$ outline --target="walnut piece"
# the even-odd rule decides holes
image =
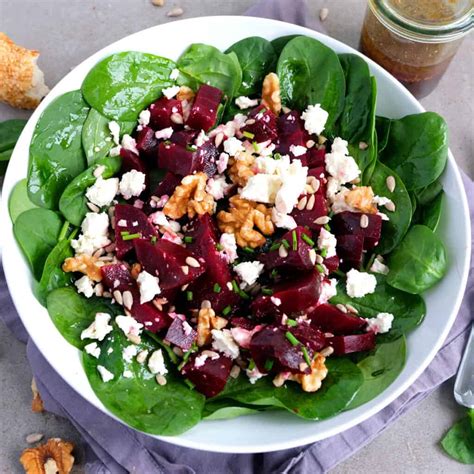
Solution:
[[[277,115],[281,112],[282,106],[280,94],[280,82],[278,77],[274,72],[270,73],[264,78],[262,90],[262,104],[264,105],[274,113]]]
[[[326,358],[320,354],[318,354],[313,361],[311,367],[311,374],[291,374],[288,379],[300,383],[303,391],[308,392],[313,392],[318,391],[322,384],[322,380],[327,376],[328,370],[325,365]]]
[[[216,316],[215,312],[212,308],[204,307],[206,308],[201,308],[198,314],[197,335],[197,345],[201,347],[211,342],[211,329],[222,329],[227,325],[228,321],[224,318]]]
[[[43,401],[42,400],[37,387],[35,379],[33,377],[31,384],[31,388],[33,396],[31,407],[33,412],[38,413],[40,413],[44,411]]]
[[[77,256],[66,259],[63,264],[62,268],[64,272],[80,272],[86,275],[91,279],[96,282],[100,282],[102,279],[102,274],[100,268],[105,263],[101,261],[96,257],[83,254]]]
[[[142,269],[142,267],[139,263],[136,263],[132,264],[130,272],[133,279],[137,279]]]
[[[260,204],[240,198],[240,196],[236,195],[229,199],[230,207],[229,212],[224,211],[220,211],[217,216],[219,229],[223,232],[235,234],[237,244],[241,247],[248,247],[255,248],[264,245],[266,241],[264,235],[270,235],[274,233],[274,226],[271,217],[271,209],[267,208],[264,204]],[[259,229],[255,231],[254,227]]]
[[[365,213],[376,214],[377,212],[377,208],[373,202],[374,196],[373,189],[369,186],[359,186],[361,187],[356,187],[345,194],[345,200],[348,205]]]
[[[211,214],[215,212],[215,202],[213,197],[206,192],[207,175],[202,172],[193,175],[189,175],[183,178],[180,185],[176,187],[175,191],[168,201],[163,209],[165,215],[173,219],[178,219],[182,217],[187,213],[188,217],[192,218],[196,215],[202,215],[207,213]]]
[[[194,91],[190,88],[186,86],[181,86],[176,96],[177,99],[182,101],[185,100],[191,103],[195,96]]]
[[[29,448],[23,451],[20,457],[20,461],[24,468],[27,474],[54,474],[52,473],[66,474],[70,473],[74,463],[74,458],[71,454],[74,448],[74,444],[57,438],[51,438],[46,443],[34,448]]]
[[[243,188],[247,183],[248,179],[255,174],[252,169],[255,159],[253,155],[249,153],[245,152],[240,152],[237,157],[229,158],[228,168],[227,170],[230,178],[233,183]]]

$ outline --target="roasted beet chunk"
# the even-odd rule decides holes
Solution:
[[[194,129],[208,131],[216,122],[218,108],[222,98],[222,92],[221,90],[203,83],[200,87],[197,93],[187,121],[188,126]]]
[[[180,287],[191,282],[204,273],[205,269],[205,263],[202,259],[199,261],[186,249],[167,240],[163,239],[153,243],[145,239],[136,239],[134,242],[137,259],[145,270],[152,275],[157,275],[160,280],[160,286],[163,290],[167,290]]]
[[[130,310],[131,314],[135,319],[143,324],[145,329],[151,332],[158,332],[167,327],[171,324],[172,320],[167,313],[158,309],[150,302],[140,304],[140,294],[137,287],[132,292],[133,300],[133,304]]]
[[[310,254],[312,246],[311,232],[300,226],[282,235],[284,236],[272,246],[273,250],[261,256],[260,259],[265,265],[266,269],[271,269],[279,267],[301,270],[310,270],[315,266],[311,259]],[[280,246],[284,247],[286,251],[282,254],[279,250]],[[286,256],[281,256],[286,254]]]
[[[363,228],[360,225],[362,213],[346,211],[334,215],[331,222],[331,227],[335,235],[361,235],[364,239],[364,249],[367,250],[374,248],[378,244],[381,235],[382,221],[381,216],[374,214],[366,214],[368,221],[367,227]]]
[[[136,138],[137,148],[139,152],[149,157],[156,155],[158,148],[158,140],[155,136],[155,131],[149,127],[144,126],[138,133]]]
[[[185,319],[181,319],[180,315],[176,315],[166,333],[165,340],[170,343],[175,345],[180,348],[184,351],[187,351],[191,348],[192,344],[196,338],[197,332],[189,325]]]
[[[307,161],[306,165],[311,169],[320,168],[325,168],[325,156],[326,152],[325,148],[321,148],[313,147],[308,151],[307,156]]]
[[[125,204],[117,204],[115,207],[115,227],[116,249],[117,257],[122,260],[133,248],[133,238],[127,238],[130,236],[135,236],[135,234],[140,234],[141,238],[145,238],[158,237],[157,232],[152,224],[148,220],[147,216],[139,209],[131,205]]]
[[[302,322],[294,326],[289,328],[289,330],[297,339],[300,342],[308,348],[315,352],[319,351],[327,346],[326,339],[323,332],[321,330],[312,327],[306,323]]]
[[[334,255],[334,256],[327,258],[324,259],[323,263],[326,267],[328,269],[329,273],[336,271],[339,267],[340,260],[338,255]]]
[[[135,286],[135,281],[132,277],[130,272],[126,265],[121,263],[122,264],[117,264],[105,265],[101,267],[101,271],[103,279],[102,282],[105,286],[110,292],[117,290],[121,292],[128,290]]]
[[[258,319],[262,319],[267,317],[271,317],[273,322],[279,319],[283,315],[283,311],[281,311],[279,306],[274,303],[279,301],[274,298],[270,297],[271,296],[260,295],[253,300],[250,306],[251,313]]]
[[[120,150],[120,156],[122,159],[121,170],[121,174],[134,170],[144,173],[146,172],[146,166],[137,154],[129,150],[122,148]]]
[[[371,350],[375,347],[375,334],[371,331],[363,334],[340,336],[336,336],[328,339],[329,344],[334,348],[334,355],[343,355],[351,353],[364,351]]]
[[[183,375],[189,379],[194,384],[196,389],[208,398],[213,397],[220,393],[224,388],[229,377],[232,365],[231,359],[221,354],[215,353],[218,357],[214,356],[208,357],[198,354],[191,356],[189,361],[184,367],[182,371]]]
[[[325,198],[323,194],[319,192],[315,193],[315,194],[307,196],[307,204],[305,208],[300,211],[296,206],[291,213],[291,215],[299,226],[305,226],[313,230],[319,230],[322,226],[314,221],[323,216],[326,216],[328,211]]]
[[[320,329],[337,335],[344,334],[351,334],[359,330],[367,324],[365,320],[354,315],[342,312],[334,306],[327,304],[317,306],[313,311],[311,311],[308,315],[311,321],[311,325]]]
[[[159,130],[170,127],[177,128],[182,128],[182,120],[183,114],[181,101],[177,99],[168,99],[163,96],[151,105],[149,109],[151,114],[150,121],[150,126],[155,130]],[[181,124],[176,123],[180,121],[178,117],[181,117]],[[172,116],[177,118],[174,121]]]
[[[354,268],[358,269],[361,267],[363,258],[363,250],[364,238],[360,235],[339,235],[337,238],[337,253],[341,260],[340,264],[342,269],[347,270]]]
[[[277,137],[277,122],[276,117],[273,112],[263,106],[259,106],[251,111],[248,117],[247,124],[242,128],[242,132],[252,133],[253,135],[252,141],[255,141],[259,143],[269,140],[274,141]]]
[[[182,178],[170,172],[167,172],[162,181],[158,185],[153,194],[154,196],[161,197],[165,195],[171,196],[174,192],[176,187],[180,184]]]
[[[309,137],[304,128],[304,124],[300,118],[300,114],[296,111],[292,111],[278,116],[278,130],[279,144],[277,148],[278,152],[285,155],[289,153],[291,158],[297,158],[301,160],[303,165],[307,167],[307,151],[297,156],[291,152],[291,146],[302,146],[306,148],[306,143]]]

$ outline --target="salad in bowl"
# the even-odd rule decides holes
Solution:
[[[97,397],[115,415],[137,430],[166,436],[184,433],[203,419],[222,419],[269,410],[285,410],[308,420],[321,420],[366,403],[384,391],[403,370],[406,352],[405,335],[421,323],[427,310],[421,294],[440,281],[447,270],[446,250],[436,231],[442,211],[443,192],[440,180],[448,156],[447,127],[440,115],[428,112],[392,119],[376,116],[377,88],[365,60],[355,54],[338,54],[314,38],[297,35],[269,41],[259,37],[244,38],[223,52],[208,44],[191,44],[176,61],[146,53],[127,51],[110,55],[91,68],[79,90],[68,92],[52,101],[39,118],[31,141],[28,177],[15,186],[9,202],[14,234],[33,273],[35,294],[67,341],[82,351],[84,370]]]

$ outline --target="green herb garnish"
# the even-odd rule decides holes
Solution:
[[[307,234],[303,233],[302,232],[301,236],[304,241],[309,245],[312,247],[314,247],[315,243]]]
[[[222,288],[221,287],[218,283],[215,283],[213,287],[213,291],[216,293],[220,293]]]
[[[304,346],[303,345],[302,350],[303,356],[305,360],[309,367],[311,367],[312,364],[306,347]]]
[[[131,240],[139,238],[141,238],[141,233],[128,234],[128,232],[126,235],[122,235],[122,239],[125,241]]]
[[[290,331],[287,331],[285,334],[286,337],[293,346],[296,346],[301,343],[300,342]]]

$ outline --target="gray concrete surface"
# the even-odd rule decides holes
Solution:
[[[4,31],[18,43],[41,51],[40,64],[45,73],[48,84],[52,86],[72,68],[95,51],[126,35],[157,24],[173,20],[166,17],[166,13],[174,6],[181,6],[184,10],[183,18],[216,14],[242,14],[255,0],[168,0],[163,8],[153,7],[148,0],[0,0],[0,31]],[[445,432],[464,412],[452,400],[452,381],[446,383],[425,400],[389,428],[370,444],[332,471],[334,474],[351,473],[466,473],[472,470],[449,459],[441,451],[437,443]],[[31,373],[26,359],[24,347],[14,339],[2,325],[0,329],[0,474],[22,472],[18,459],[20,453],[26,447],[25,436],[33,432],[42,432],[47,437],[57,436],[80,443],[77,433],[67,420],[47,414],[33,414],[30,409],[30,389]],[[473,51],[474,39],[471,35],[464,43],[438,88],[421,102],[427,109],[437,111],[447,119],[451,135],[451,148],[459,165],[473,178],[474,174],[473,93]],[[330,7],[326,24],[329,34],[356,48],[365,7],[365,0],[309,0],[311,14],[317,15],[322,6]],[[29,117],[27,112],[14,110],[0,103],[0,120],[18,117]],[[74,471],[82,472],[80,463]],[[78,452],[79,462],[82,458],[80,447]]]

